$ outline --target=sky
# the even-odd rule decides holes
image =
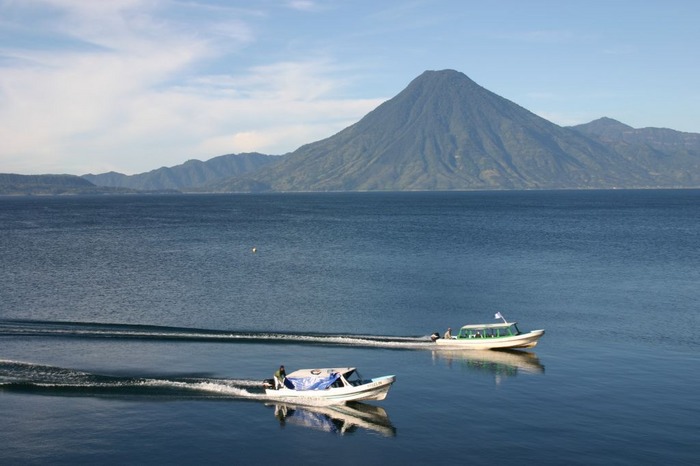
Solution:
[[[397,94],[425,70],[455,69],[485,88],[561,126],[582,124],[606,116],[637,128],[656,126],[700,134],[700,2],[693,0],[401,0],[0,0],[0,173],[38,174],[141,173],[193,159],[206,160],[223,154],[253,152],[280,155],[339,132]]]

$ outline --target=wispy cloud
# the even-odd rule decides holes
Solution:
[[[693,8],[671,10],[661,7],[639,8],[627,23],[629,6],[616,6],[604,22],[588,7],[562,2],[555,10],[548,2],[525,5],[521,2],[485,3],[466,8],[459,2],[443,2],[438,9],[433,1],[386,2],[345,2],[321,0],[102,0],[0,0],[0,172],[39,173],[93,173],[111,170],[133,173],[177,164],[191,158],[206,159],[225,153],[249,151],[280,154],[331,135],[359,119],[426,69],[454,68],[463,71],[498,93],[561,124],[606,114],[637,126],[667,126],[697,132],[697,67],[692,59],[697,33]],[[648,29],[660,12],[674,28]]]
[[[307,11],[312,11],[319,8],[318,2],[311,0],[290,0],[286,2],[288,7],[296,10]]]
[[[40,22],[44,36],[52,36],[53,42],[8,43],[0,48],[0,141],[0,171],[81,173],[111,169],[140,171],[192,158],[206,158],[230,152],[249,151],[283,153],[336,131],[352,117],[359,117],[378,103],[370,100],[340,101],[330,96],[343,82],[337,79],[332,59],[308,59],[239,66],[234,62],[223,70],[215,64],[223,55],[234,55],[257,41],[254,20],[265,15],[259,10],[223,9],[213,16],[201,10],[213,7],[195,2],[168,2],[157,0],[131,0],[96,2],[65,0],[31,0],[0,3],[0,11],[15,19],[12,28],[29,30],[32,18]],[[312,2],[297,2],[295,8],[310,7]],[[65,45],[59,48],[51,45],[58,37]],[[306,119],[312,121],[301,130],[299,120]],[[0,28],[9,27],[6,19]],[[337,115],[346,115],[340,122]]]

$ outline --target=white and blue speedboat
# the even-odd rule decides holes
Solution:
[[[288,374],[283,381],[283,386],[276,389],[267,381],[265,383],[265,394],[276,399],[297,400],[301,402],[305,400],[335,403],[343,403],[348,401],[371,400],[384,400],[391,386],[395,381],[395,375],[390,375],[367,379],[363,379],[354,367],[344,367],[341,368],[300,369]]]

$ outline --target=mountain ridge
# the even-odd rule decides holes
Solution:
[[[381,104],[356,123],[328,138],[302,146],[278,162],[242,177],[234,178],[207,186],[214,191],[241,191],[252,184],[270,191],[432,190],[605,188],[630,186],[637,187],[653,187],[659,181],[599,139],[590,137],[583,132],[559,126],[480,86],[462,73],[453,70],[425,71],[395,97]]]
[[[95,175],[91,174],[83,175],[82,178],[101,186],[126,188],[140,190],[180,190],[184,188],[195,188],[219,180],[253,171],[269,163],[275,162],[277,157],[258,153],[243,153],[241,154],[228,154],[215,157],[206,161],[191,159],[182,164],[171,167],[163,167],[144,173],[132,175],[126,175],[114,172]]]
[[[636,129],[610,118],[604,117],[586,124],[573,127],[576,131],[584,133],[610,147],[624,158],[631,160],[658,181],[664,187],[700,187],[700,134],[683,132],[665,128],[642,128]]]
[[[385,191],[528,189],[688,188],[700,186],[700,134],[681,132],[665,128],[634,128],[611,118],[604,117],[585,124],[567,127],[559,126],[482,87],[460,72],[453,70],[429,70],[416,77],[397,95],[376,107],[357,122],[326,138],[303,145],[293,152],[278,156],[255,153],[222,155],[205,161],[191,160],[173,167],[164,167],[137,175],[124,175],[112,172],[98,175],[83,175],[84,179],[101,186],[138,190],[175,190],[188,192]]]
[[[0,195],[7,196],[38,195],[63,195],[86,194],[114,194],[132,192],[129,190],[118,188],[100,187],[77,175],[61,174],[27,175],[8,173],[0,173]]]

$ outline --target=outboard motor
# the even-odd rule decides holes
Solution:
[[[439,339],[440,339],[440,334],[438,332],[434,332],[430,337],[431,341],[434,342]]]
[[[264,389],[271,389],[275,387],[274,380],[275,379],[265,379],[262,384]]]

